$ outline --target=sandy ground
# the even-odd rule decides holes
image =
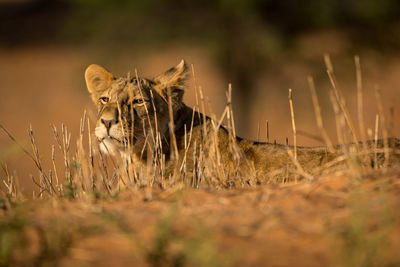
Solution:
[[[43,262],[58,262],[62,266],[124,266],[128,265],[143,266],[151,265],[150,255],[161,255],[160,262],[152,263],[157,266],[171,266],[179,255],[187,266],[367,266],[398,266],[400,259],[398,252],[400,245],[400,214],[396,211],[400,201],[400,170],[391,168],[384,176],[381,172],[366,172],[362,180],[356,180],[348,174],[339,174],[328,177],[322,177],[313,182],[287,185],[268,185],[252,188],[225,191],[205,190],[130,191],[122,193],[114,200],[96,200],[90,197],[83,201],[51,200],[39,200],[21,205],[10,211],[2,211],[0,218],[3,222],[19,215],[27,225],[30,248],[23,253],[20,259],[17,249],[15,253],[18,264],[26,263],[38,256],[38,250],[46,244],[63,251],[56,256],[44,258]]]

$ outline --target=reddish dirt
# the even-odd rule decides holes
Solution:
[[[125,192],[118,196],[118,200],[96,200],[89,198],[82,201],[68,201],[64,200],[42,201],[38,200],[28,204],[23,214],[32,224],[35,229],[45,229],[49,235],[57,229],[67,233],[71,238],[72,242],[66,253],[58,259],[62,266],[121,266],[128,265],[143,266],[148,264],[147,257],[154,247],[158,236],[160,222],[170,221],[171,226],[168,230],[171,236],[164,262],[181,250],[173,246],[196,244],[213,244],[211,252],[200,253],[201,258],[212,255],[212,262],[236,266],[353,266],[354,262],[368,254],[374,266],[397,264],[400,259],[397,252],[400,246],[400,215],[396,210],[400,202],[400,170],[393,169],[384,175],[380,172],[368,173],[359,182],[343,174],[323,177],[312,183],[307,182],[298,184],[282,185],[269,185],[245,189],[221,191],[209,190],[158,191],[146,192],[142,190]],[[386,232],[383,239],[374,239],[375,233]],[[351,242],[342,233],[350,232],[352,245],[346,245],[346,241]],[[372,252],[363,247],[363,243],[372,244]],[[345,255],[349,251],[354,261],[346,261]],[[362,221],[358,228],[352,228],[360,217]],[[368,262],[361,260],[357,266],[362,266]],[[3,213],[3,220],[10,213]],[[24,262],[28,259],[25,253]],[[389,218],[390,223],[385,222]]]

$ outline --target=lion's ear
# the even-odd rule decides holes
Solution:
[[[87,87],[89,92],[91,93],[93,101],[96,102],[99,95],[100,94],[109,87],[114,79],[114,77],[112,74],[102,67],[98,65],[94,64],[88,66],[85,72],[85,78]]]
[[[183,59],[179,64],[171,68],[165,72],[155,77],[153,80],[155,83],[154,87],[163,97],[167,97],[170,91],[172,98],[176,101],[182,101],[182,99],[185,87],[185,83],[188,77],[188,68],[186,63]]]

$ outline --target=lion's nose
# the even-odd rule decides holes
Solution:
[[[101,119],[102,124],[103,123],[107,130],[109,130],[111,127],[115,122],[114,120],[109,120]]]

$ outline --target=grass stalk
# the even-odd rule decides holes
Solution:
[[[379,128],[379,114],[376,114],[375,124],[374,145],[374,168],[376,169],[378,168],[377,153],[378,140]]]
[[[381,96],[380,88],[377,85],[375,88],[375,94],[377,102],[378,110],[380,118],[381,125],[383,137],[384,147],[385,152],[384,153],[385,157],[384,166],[385,170],[388,167],[389,163],[389,155],[390,155],[389,151],[388,134],[388,130],[387,130],[385,117],[382,103]]]
[[[289,89],[289,103],[291,115],[292,129],[293,133],[294,151],[294,158],[297,162],[297,141],[296,126],[295,122],[294,111],[292,95],[292,89]]]
[[[312,100],[314,108],[315,118],[316,118],[317,126],[330,152],[334,152],[335,150],[332,142],[324,127],[321,112],[321,110],[318,99],[313,78],[309,75],[308,80],[309,87],[311,94]]]
[[[348,111],[345,100],[342,94],[337,85],[337,83],[333,68],[329,55],[325,54],[324,57],[325,62],[327,69],[327,73],[337,102],[343,114],[347,124],[351,132],[353,139],[354,143],[358,149],[359,143],[359,139],[357,135],[356,130],[353,123],[351,119],[351,117]]]
[[[364,119],[363,95],[363,91],[362,76],[361,68],[360,59],[358,55],[357,54],[354,58],[356,71],[357,89],[357,110],[359,126],[360,131],[361,135],[362,141],[366,142],[366,133]]]

